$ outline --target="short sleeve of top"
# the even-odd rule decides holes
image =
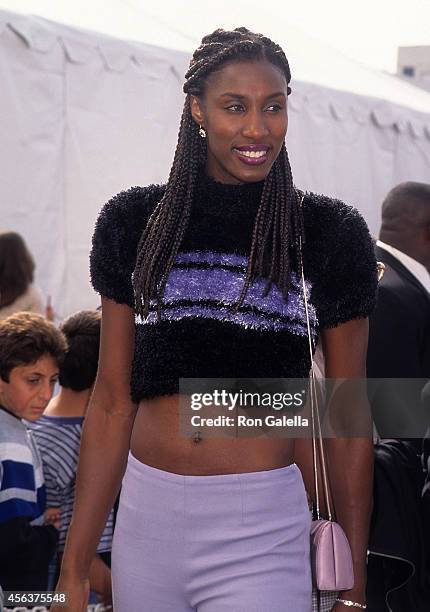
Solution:
[[[355,319],[368,317],[372,312],[376,303],[377,283],[377,270],[374,244],[365,220],[357,210],[336,199],[310,194],[304,199],[304,215],[306,238],[304,265],[306,274],[306,265],[310,270],[312,286],[311,298],[315,306],[320,329],[335,327],[340,324]]]
[[[120,304],[125,304],[134,307],[134,296],[132,282],[132,276],[135,266],[139,241],[147,221],[157,202],[161,199],[163,192],[163,187],[158,185],[151,185],[147,187],[134,187],[115,196],[104,205],[97,220],[92,240],[92,247],[90,255],[90,275],[92,286],[99,294]]]

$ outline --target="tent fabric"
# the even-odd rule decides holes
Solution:
[[[0,160],[3,170],[3,180],[0,185],[0,227],[22,232],[37,261],[37,282],[49,296],[60,318],[78,309],[97,306],[99,300],[89,285],[88,255],[93,227],[100,207],[111,195],[132,185],[166,181],[173,157],[184,99],[182,82],[190,57],[188,53],[136,42],[129,42],[31,17],[0,11],[0,127],[1,131]],[[375,92],[387,91],[386,98],[363,95],[301,79],[297,69],[289,104],[289,126],[287,144],[296,183],[301,188],[338,197],[356,206],[363,213],[373,233],[378,230],[380,202],[391,187],[404,180],[430,181],[430,94],[383,73]],[[369,83],[376,83],[377,72],[369,70]],[[360,65],[360,80],[365,77],[365,69]],[[300,56],[297,47],[292,55]],[[358,69],[353,61],[351,71]]]

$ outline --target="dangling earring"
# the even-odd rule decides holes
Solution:
[[[207,135],[205,130],[200,124],[199,126],[199,134],[201,137],[202,138],[206,138]]]

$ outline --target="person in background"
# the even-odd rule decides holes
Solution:
[[[405,182],[392,189],[387,195],[382,205],[382,221],[380,233],[375,249],[377,259],[385,264],[386,270],[380,283],[376,308],[370,319],[368,352],[367,357],[367,374],[369,378],[430,379],[430,184],[414,182]],[[377,394],[372,404],[373,415],[380,438],[411,438],[417,452],[421,451],[421,440],[424,436],[429,423],[428,414],[421,400],[421,389],[416,390],[415,398],[402,383],[387,397],[386,392]]]
[[[67,348],[67,342],[61,331],[39,314],[22,312],[11,316],[0,322],[0,584],[4,590],[47,590],[48,564],[55,551],[58,535],[59,522],[57,517],[52,524],[48,524],[45,516],[46,498],[41,459],[35,441],[22,420],[33,421],[40,418],[52,396],[53,389],[59,375],[59,368]]]
[[[50,508],[60,510],[61,524],[57,550],[59,554],[59,568],[73,509],[76,473],[81,435],[85,415],[97,373],[99,350],[101,313],[96,311],[81,311],[74,314],[64,321],[60,327],[68,342],[68,350],[59,374],[60,391],[51,401],[42,417],[36,422],[28,424],[35,436],[42,458],[46,486],[47,504]],[[110,555],[113,531],[113,512],[111,512],[98,546],[90,568],[90,588],[98,594],[105,605],[111,604]]]
[[[3,319],[16,312],[25,311],[43,314],[52,321],[54,316],[52,307],[49,303],[45,310],[42,293],[39,288],[33,284],[35,265],[34,260],[26,245],[25,241],[20,234],[10,231],[1,231],[0,236],[0,319]]]
[[[430,556],[429,500],[424,486],[426,461],[421,462],[422,443],[430,421],[424,390],[430,375],[430,183],[406,182],[395,186],[387,195],[382,205],[382,225],[375,249],[377,259],[385,264],[385,272],[380,282],[376,308],[370,317],[367,374],[370,380],[370,401],[376,428],[381,439],[375,446],[375,475],[374,508],[369,545],[368,576],[368,612],[379,612],[383,610],[423,612],[429,610],[430,592]]]

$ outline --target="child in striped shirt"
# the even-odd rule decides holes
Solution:
[[[58,546],[59,562],[63,553],[68,529],[71,521],[75,491],[75,482],[79,453],[81,434],[87,407],[97,372],[100,334],[100,313],[95,311],[81,311],[66,319],[60,327],[66,338],[69,346],[65,359],[60,369],[60,393],[53,398],[43,416],[36,422],[27,424],[36,438],[42,457],[47,496],[47,503],[53,514],[56,507],[61,511],[61,522]],[[113,511],[111,511],[97,548],[97,552],[91,564],[90,581],[90,588],[99,595],[104,604],[111,604],[110,554],[113,534]]]
[[[57,516],[47,521],[45,515],[46,507],[45,488],[41,460],[35,441],[22,419],[32,422],[41,416],[51,398],[67,345],[64,335],[41,315],[23,312],[11,316],[0,322],[0,553],[0,584],[3,590],[46,590],[49,562],[55,550],[58,537],[59,520]]]

